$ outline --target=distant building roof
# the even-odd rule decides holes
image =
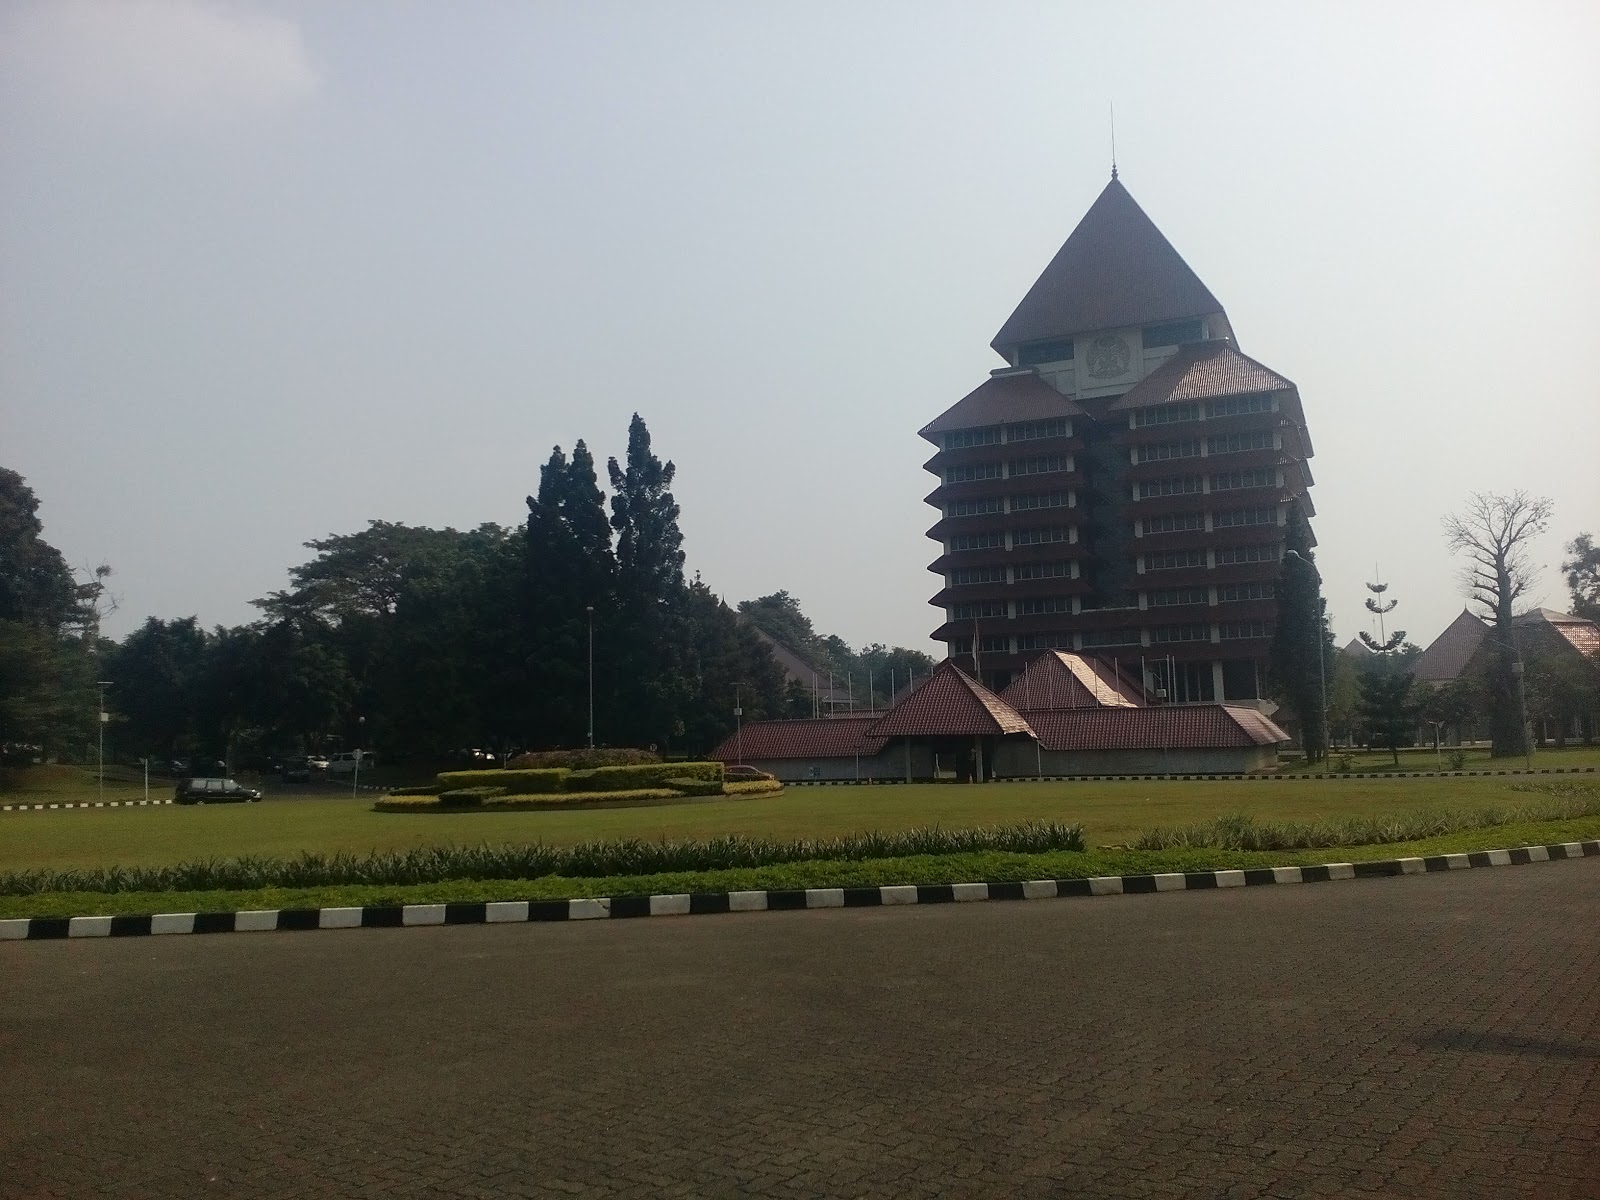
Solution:
[[[929,678],[878,720],[871,730],[873,737],[898,737],[986,736],[1033,732],[1026,720],[1001,698],[965,673],[950,659],[936,666]]]
[[[1221,305],[1114,176],[990,343],[1000,354],[1021,344],[1100,330],[1140,325],[1220,313]]]
[[[1075,400],[1059,392],[1034,373],[997,375],[986,381],[918,432],[920,436],[937,441],[936,435],[950,430],[974,428],[1013,422],[1041,420],[1084,415],[1085,411]]]
[[[1027,714],[1044,749],[1055,751],[1155,749],[1188,750],[1228,748],[1278,744],[1290,740],[1286,733],[1257,709],[1244,705],[1208,704],[1138,707],[1061,709]]]
[[[1464,609],[1418,657],[1413,669],[1416,682],[1439,685],[1451,682],[1460,676],[1483,641],[1487,630],[1485,623],[1468,611]]]
[[[1111,412],[1228,396],[1295,390],[1295,384],[1236,349],[1229,341],[1214,340],[1184,344],[1148,375],[1110,405]]]
[[[1025,715],[1040,710],[1104,707],[1134,707],[1143,703],[1142,688],[1124,676],[1110,663],[1097,657],[1059,650],[1050,650],[1040,654],[1029,662],[1022,673],[1000,693],[1000,698]]]
[[[1341,653],[1352,658],[1358,659],[1370,656],[1374,653],[1359,637],[1353,639],[1342,649]]]
[[[727,762],[795,758],[866,757],[875,755],[885,746],[885,739],[867,736],[867,730],[880,719],[881,714],[873,713],[859,716],[751,722],[729,737],[708,756],[711,760]]]
[[[1545,625],[1579,653],[1590,656],[1600,654],[1600,627],[1588,619],[1546,608],[1536,608],[1513,617],[1513,624],[1519,626]]]
[[[756,634],[768,647],[784,674],[787,681],[801,682],[808,690],[814,687],[817,700],[824,705],[847,705],[850,701],[849,691],[836,683],[830,687],[826,671],[818,673],[814,665],[783,643],[772,637],[741,613],[741,619],[747,621]]]

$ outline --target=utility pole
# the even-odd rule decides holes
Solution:
[[[588,629],[588,748],[594,750],[594,626],[593,622],[594,606],[586,606]]]
[[[110,717],[105,708],[105,689],[112,685],[109,681],[96,681],[99,689],[99,707],[97,723],[98,745],[98,799],[103,803],[104,771],[104,729]]]
[[[736,684],[734,714],[736,718],[736,756],[739,764],[743,765],[742,746],[742,709],[740,685]]]

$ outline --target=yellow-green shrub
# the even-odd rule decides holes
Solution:
[[[682,779],[721,783],[723,779],[723,764],[719,762],[677,762],[604,767],[585,772],[573,772],[564,780],[564,789],[570,792],[583,791],[610,791],[668,786],[670,781]]]
[[[437,779],[444,791],[483,786],[502,787],[509,794],[515,795],[556,793],[563,790],[563,784],[569,772],[562,768],[540,769],[494,769],[442,772]]]

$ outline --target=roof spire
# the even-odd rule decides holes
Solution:
[[[1114,101],[1109,101],[1110,119],[1111,161],[1111,180],[1117,180],[1118,174],[1116,155]]]

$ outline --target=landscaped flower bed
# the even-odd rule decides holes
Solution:
[[[433,785],[398,790],[374,803],[375,811],[411,813],[545,809],[591,805],[650,804],[697,798],[770,794],[783,789],[777,781],[724,782],[721,762],[692,763],[644,763],[573,770],[565,767],[443,772]]]

